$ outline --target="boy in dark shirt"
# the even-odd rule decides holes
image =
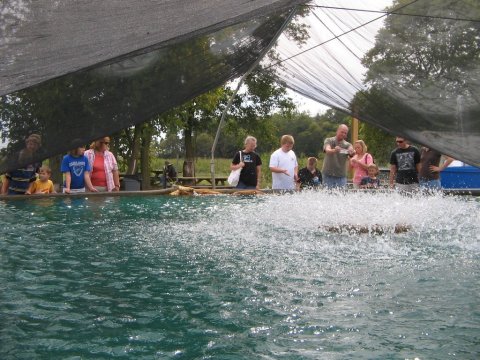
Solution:
[[[317,160],[315,157],[309,157],[307,161],[307,166],[299,170],[298,175],[298,183],[300,184],[300,188],[313,187],[317,187],[322,184],[322,175],[320,171],[316,168]]]
[[[380,186],[380,181],[377,177],[377,176],[379,172],[378,166],[375,164],[370,164],[367,169],[368,175],[369,176],[361,178],[360,188],[379,188]]]

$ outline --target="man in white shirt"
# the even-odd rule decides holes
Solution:
[[[296,183],[298,179],[298,164],[296,156],[292,149],[294,144],[294,138],[290,135],[283,135],[281,139],[281,148],[275,151],[271,156],[269,166],[272,173],[272,189],[277,190],[294,190],[296,187]]]

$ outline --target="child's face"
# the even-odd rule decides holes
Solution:
[[[293,149],[294,144],[292,143],[284,143],[281,147],[284,152],[288,152]]]
[[[85,147],[78,147],[76,151],[77,156],[80,156],[84,155],[85,149]]]
[[[376,168],[370,167],[369,167],[367,171],[368,171],[369,178],[370,177],[375,177],[377,174],[378,173]]]
[[[39,178],[41,181],[45,181],[49,180],[50,176],[50,175],[47,171],[43,170],[40,170],[39,173]]]

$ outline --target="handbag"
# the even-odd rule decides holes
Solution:
[[[232,170],[231,172],[227,179],[227,182],[232,186],[237,186],[237,185],[239,181],[240,175],[242,168],[238,168],[240,169]],[[240,155],[240,162],[242,162],[242,155],[241,151],[239,151]]]

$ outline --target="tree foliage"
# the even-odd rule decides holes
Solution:
[[[430,131],[432,126],[443,131],[457,132],[465,130],[452,121],[459,101],[463,103],[466,109],[478,109],[480,88],[476,79],[480,67],[479,22],[446,19],[452,17],[478,19],[480,15],[480,1],[459,1],[449,0],[421,1],[395,0],[389,9],[394,9],[407,5],[403,10],[408,13],[428,16],[406,16],[390,15],[385,20],[384,27],[379,30],[375,44],[363,59],[362,63],[367,69],[365,81],[367,89],[358,92],[352,102],[352,111],[358,114],[361,119],[375,125],[377,129],[369,125],[362,126],[360,132],[370,146],[378,149],[377,157],[386,162],[387,147],[394,147],[392,135],[401,134],[408,137],[409,131]],[[467,130],[480,131],[478,122],[470,121]]]

